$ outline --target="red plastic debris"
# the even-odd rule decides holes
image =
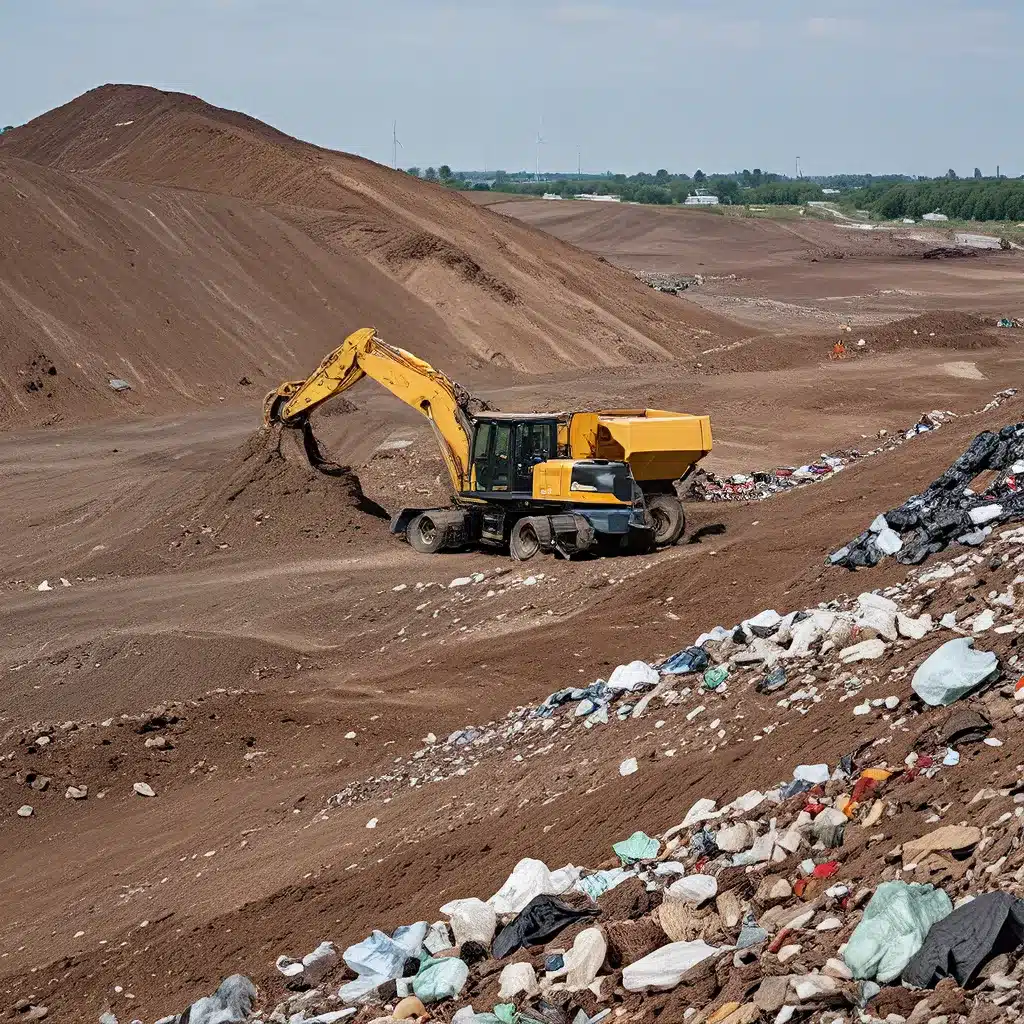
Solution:
[[[816,865],[811,875],[816,878],[826,879],[831,877],[839,871],[839,862],[835,860]]]

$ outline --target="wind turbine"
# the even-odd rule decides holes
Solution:
[[[397,137],[397,121],[393,121],[393,169],[397,169],[397,151],[399,147],[405,149],[403,145]]]
[[[546,144],[546,140],[542,136],[542,118],[541,116],[536,138],[536,158],[535,181],[539,181],[539,171],[540,149],[542,145]]]

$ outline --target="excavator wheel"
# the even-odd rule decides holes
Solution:
[[[550,526],[546,518],[540,517],[525,517],[518,520],[512,527],[509,544],[511,557],[517,561],[527,561],[543,549],[545,541],[550,542],[551,533]]]
[[[416,516],[409,524],[406,531],[406,539],[416,552],[429,554],[436,553],[444,547],[447,536],[448,528],[447,523],[437,523],[429,511]]]
[[[664,546],[676,543],[685,531],[685,515],[682,504],[674,494],[656,494],[646,497],[647,506],[654,530],[654,546]]]

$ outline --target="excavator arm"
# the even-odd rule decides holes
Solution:
[[[472,423],[466,408],[470,399],[468,392],[423,360],[402,349],[387,344],[380,339],[373,328],[364,328],[351,333],[341,345],[327,356],[309,377],[301,381],[287,381],[266,396],[264,407],[264,423],[304,429],[312,412],[365,378],[370,377],[408,405],[418,410],[429,420],[438,440],[455,492],[459,493],[469,488]]]

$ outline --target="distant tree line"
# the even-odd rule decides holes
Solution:
[[[814,201],[836,200],[849,209],[865,210],[882,219],[918,218],[934,210],[954,219],[977,220],[1024,220],[1024,179],[985,178],[978,167],[971,178],[961,179],[952,168],[942,178],[930,179],[896,175],[848,174],[794,178],[757,169],[723,173],[671,173],[665,169],[628,175],[611,171],[598,175],[561,175],[553,180],[536,181],[530,172],[453,172],[449,164],[438,167],[409,167],[406,173],[456,189],[491,189],[502,192],[531,195],[556,194],[568,199],[580,194],[615,195],[628,202],[657,205],[681,204],[698,188],[715,195],[723,205],[802,205]]]
[[[843,197],[844,205],[851,204],[871,212],[884,219],[919,218],[926,213],[939,212],[950,218],[981,221],[1024,220],[1024,179],[984,178],[959,179],[948,176],[942,179],[910,181],[884,185],[872,185],[854,191]]]

